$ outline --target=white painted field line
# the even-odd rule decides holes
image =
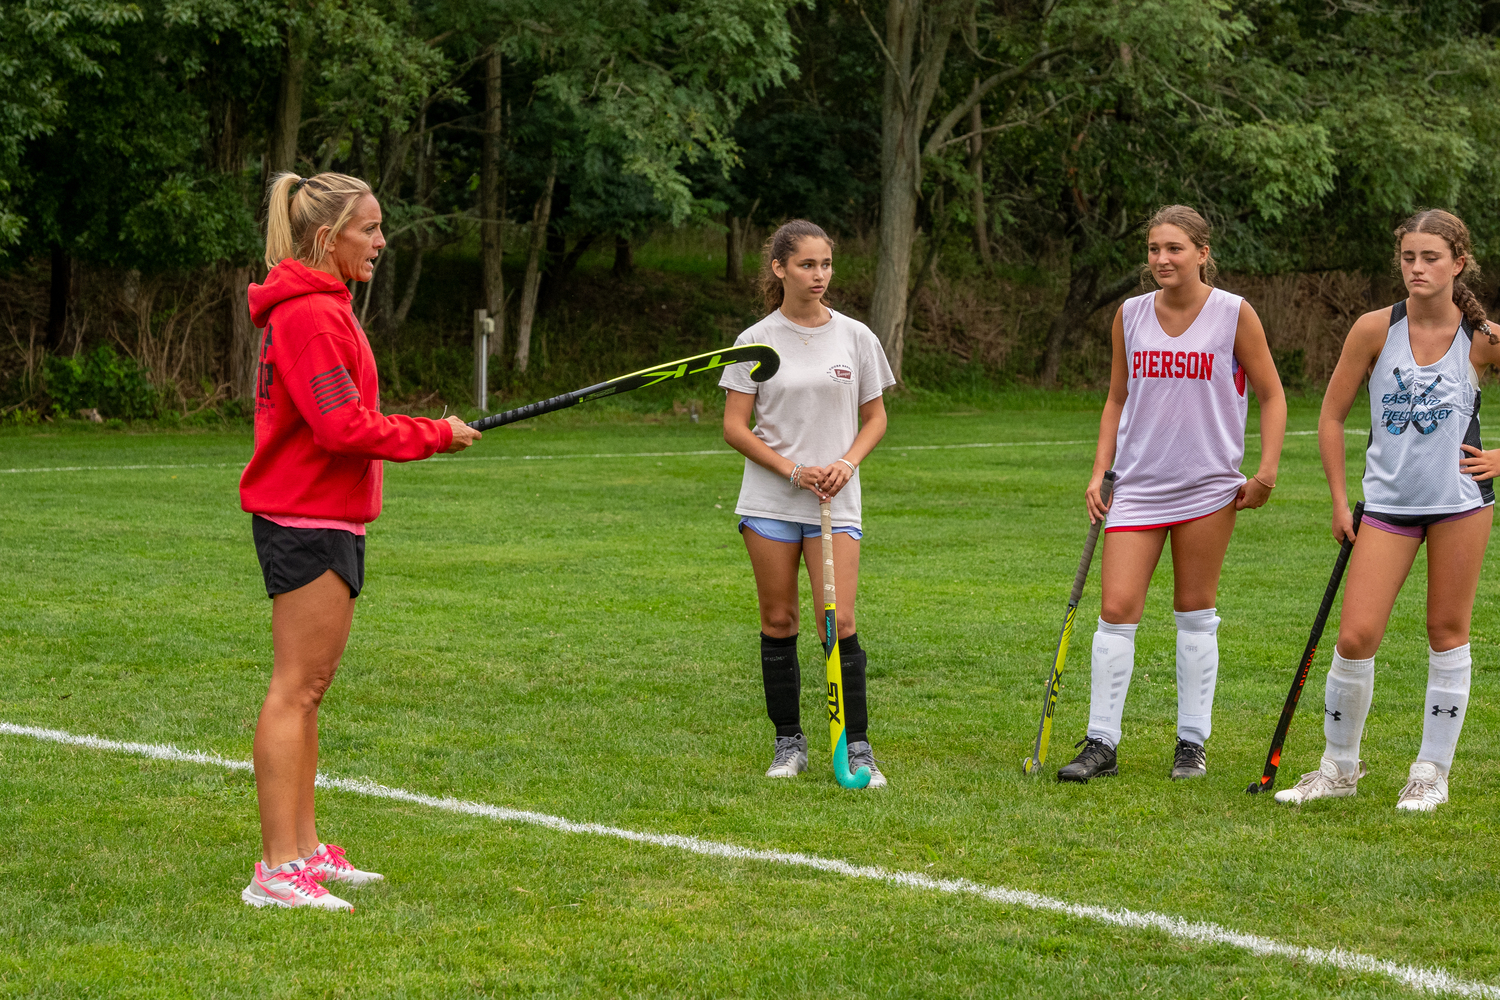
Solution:
[[[1193,921],[1153,912],[1077,904],[1032,892],[982,884],[965,879],[938,879],[919,873],[856,865],[841,860],[800,853],[757,849],[685,835],[648,833],[594,823],[578,823],[559,816],[446,797],[436,797],[382,785],[366,779],[347,779],[318,774],[319,787],[504,822],[533,825],[564,833],[595,835],[680,850],[704,856],[812,869],[851,878],[877,881],[909,889],[979,897],[1003,905],[1016,906],[1129,929],[1156,930],[1173,938],[1209,945],[1226,944],[1258,955],[1283,958],[1313,965],[1384,976],[1413,989],[1433,993],[1500,1000],[1500,987],[1456,977],[1443,969],[1403,965],[1348,950],[1302,947],[1204,922]],[[222,758],[218,754],[180,750],[173,745],[123,742],[63,731],[0,722],[0,733],[175,762],[206,764],[241,771],[253,771],[252,762]]]
[[[471,462],[546,461],[705,456],[735,457],[737,453],[726,449],[706,449],[702,450],[623,453],[570,453],[550,455],[479,455],[460,457],[435,456],[430,462]],[[0,469],[0,475],[9,474],[190,469],[195,468],[224,468],[243,469],[246,463],[225,462],[221,463],[146,464],[51,467],[24,467]],[[932,445],[887,445],[887,451],[918,451],[1089,445],[1095,443],[1095,439],[985,442]],[[1309,436],[1317,434],[1316,430],[1288,431],[1286,436]],[[1369,429],[1346,429],[1346,434],[1366,435]],[[1247,439],[1260,436],[1252,433],[1246,435]]]

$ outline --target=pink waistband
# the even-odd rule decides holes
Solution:
[[[1367,523],[1379,530],[1408,537],[1425,538],[1428,530],[1432,525],[1448,523],[1464,519],[1477,514],[1486,509],[1486,504],[1469,510],[1451,515],[1426,525],[1400,525],[1385,521],[1375,514],[1364,514],[1362,520],[1362,524]]]
[[[309,529],[326,529],[347,531],[359,536],[366,535],[366,525],[360,522],[290,515],[257,514],[263,518],[282,527]]]

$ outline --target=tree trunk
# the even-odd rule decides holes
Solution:
[[[46,346],[51,353],[58,353],[62,349],[66,333],[72,296],[72,262],[60,244],[54,243],[51,249],[51,263],[49,309],[46,333]]]
[[[989,268],[993,262],[988,231],[987,208],[984,187],[983,154],[984,150],[983,121],[980,106],[977,101],[971,112],[971,130],[974,134],[970,142],[970,169],[973,187],[972,196],[972,212],[974,227],[974,237],[976,248],[985,267]],[[975,87],[976,92],[980,83],[976,76]]]
[[[740,284],[743,279],[743,232],[741,220],[730,212],[726,211],[726,264],[725,281],[732,284]]]
[[[528,370],[531,334],[540,282],[540,261],[545,247],[557,170],[557,160],[553,159],[544,188],[534,208],[531,226],[529,251],[519,310],[516,353],[516,370],[523,374]]]
[[[304,81],[307,63],[307,40],[297,28],[289,26],[283,56],[273,125],[269,140],[267,165],[269,174],[295,169],[298,149],[298,139],[302,117]]]
[[[1062,311],[1053,318],[1049,326],[1047,348],[1041,378],[1042,384],[1049,387],[1056,384],[1063,350],[1095,310],[1101,273],[1097,265],[1075,263],[1070,277],[1068,294]]]
[[[251,268],[247,266],[229,268],[227,275],[229,298],[228,310],[229,342],[229,378],[231,397],[248,402],[254,399],[258,348],[258,333],[252,322],[248,309],[247,292],[251,277]]]
[[[503,267],[504,222],[501,205],[502,113],[502,56],[498,48],[491,46],[486,60],[484,131],[481,154],[480,207],[481,223],[480,227],[483,276],[483,300],[489,316],[495,322],[495,331],[489,342],[489,353],[496,356],[502,352],[505,333],[505,297]]]
[[[626,235],[616,234],[615,239],[615,253],[612,272],[616,278],[624,278],[629,276],[634,272],[633,253],[633,247],[630,239]]]
[[[870,325],[882,344],[894,374],[900,381],[916,211],[921,181],[921,135],[939,80],[954,26],[947,11],[928,12],[925,0],[888,0],[886,15],[885,49],[887,53],[882,104],[881,169],[881,196],[878,263],[870,310]],[[919,63],[913,67],[914,52],[920,35],[924,44]]]
[[[373,286],[371,290],[374,301],[374,314],[370,324],[378,334],[387,338],[395,338],[395,291],[398,279],[397,268],[398,253],[394,246],[388,245],[380,254],[379,261],[372,278]]]

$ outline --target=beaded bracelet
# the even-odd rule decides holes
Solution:
[[[797,463],[788,477],[789,484],[795,488],[799,488],[799,478],[800,472],[804,467],[804,463]]]

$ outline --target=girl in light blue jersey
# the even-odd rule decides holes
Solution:
[[[1365,510],[1349,565],[1338,639],[1325,690],[1325,752],[1319,769],[1275,797],[1294,805],[1314,798],[1351,796],[1366,770],[1358,749],[1373,693],[1374,660],[1397,596],[1425,539],[1428,545],[1427,621],[1429,664],[1421,746],[1395,807],[1403,811],[1432,811],[1448,799],[1448,777],[1469,698],[1471,671],[1469,628],[1481,566],[1492,523],[1494,498],[1491,481],[1500,470],[1500,451],[1482,451],[1479,423],[1480,395],[1476,366],[1500,363],[1500,342],[1468,284],[1479,277],[1468,230],[1461,220],[1446,211],[1430,210],[1416,214],[1396,229],[1396,261],[1409,295],[1404,301],[1360,317],[1350,332],[1324,399],[1319,427],[1320,450],[1333,501],[1333,534],[1339,541],[1356,538],[1346,488],[1344,423],[1362,382],[1368,376],[1371,426],[1363,484]]]

